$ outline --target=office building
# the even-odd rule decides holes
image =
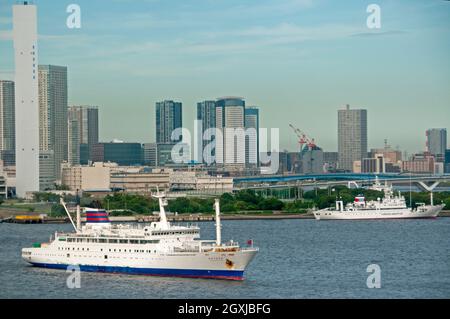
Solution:
[[[277,174],[283,175],[284,174],[301,174],[302,172],[302,161],[301,154],[298,152],[290,152],[286,150],[283,151],[278,153],[279,163],[279,168]]]
[[[88,165],[92,159],[91,153],[92,153],[90,149],[89,148],[88,144],[80,144],[80,150],[79,148],[80,158],[80,165]]]
[[[233,178],[229,177],[225,177],[221,175],[212,176],[207,174],[203,172],[185,171],[175,171],[170,174],[170,189],[174,191],[204,191],[208,192],[212,194],[216,194],[231,193],[233,190]]]
[[[2,199],[8,198],[7,181],[8,179],[6,174],[4,174],[0,173],[0,198],[4,198]]]
[[[434,165],[434,169],[433,174],[436,175],[443,175],[445,172],[445,167],[444,162],[435,162]]]
[[[169,100],[164,101],[156,103],[156,143],[176,143],[181,141],[182,137],[178,137],[172,141],[172,134],[175,129],[182,128],[182,103]]]
[[[386,173],[386,166],[385,159],[383,154],[375,154],[373,158],[364,158],[362,161],[361,168],[361,172],[364,173],[370,173],[377,174]]]
[[[260,162],[259,157],[259,130],[260,126],[259,117],[259,109],[256,107],[250,107],[245,109],[245,127],[246,131],[245,142],[245,162],[248,167],[258,167]]]
[[[65,162],[62,166],[62,184],[73,191],[110,191],[111,177],[111,172],[113,167],[117,167],[117,164],[113,163],[94,163],[91,165],[71,165]]]
[[[356,174],[358,174],[362,173],[362,161],[358,160],[359,161],[354,161],[352,167],[352,172]]]
[[[280,175],[289,173],[288,150],[285,150],[278,153],[279,163],[278,171],[277,174]]]
[[[305,146],[300,153],[300,172],[303,174],[324,174],[324,153],[322,149],[316,146],[313,147]]]
[[[379,148],[371,149],[369,156],[370,158],[374,158],[376,154],[380,154],[383,155],[386,164],[387,163],[396,164],[402,161],[402,152],[399,150],[394,150],[388,143],[386,139],[384,148]]]
[[[408,160],[402,162],[402,171],[408,173],[429,174],[433,174],[435,169],[435,160],[434,156],[428,153],[424,153],[420,154],[415,154]]]
[[[143,144],[143,164],[152,167],[156,167],[157,165],[157,144],[155,143],[147,143]]]
[[[15,166],[15,103],[15,90],[13,81],[6,81],[0,80],[0,159],[4,166]]]
[[[445,152],[447,148],[447,130],[445,129],[430,129],[426,131],[427,143],[426,142],[427,147],[427,151],[431,154],[436,156],[441,155],[445,155]]]
[[[39,65],[38,71],[39,79],[39,109],[40,123],[39,127],[40,135],[40,151],[54,151],[55,177],[59,181],[61,173],[61,164],[68,160],[68,96],[67,73],[67,67],[50,65]]]
[[[112,171],[111,176],[111,189],[115,191],[122,191],[135,194],[148,194],[157,190],[158,189],[162,191],[169,189],[170,185],[170,170],[159,170],[157,169],[153,170],[146,168],[140,168],[137,170],[130,170],[119,167]]]
[[[339,168],[348,171],[352,171],[354,161],[362,162],[362,158],[367,158],[368,143],[367,126],[367,110],[357,109],[351,109],[348,104],[345,109],[338,111],[338,141],[339,163]]]
[[[157,166],[160,167],[169,166],[173,166],[180,167],[185,165],[190,162],[191,158],[189,145],[185,143],[178,143],[178,145],[173,143],[157,143]],[[184,151],[177,154],[178,158],[174,160],[173,156],[175,152],[173,147],[180,147]]]
[[[170,143],[158,143],[157,146],[157,165],[158,167],[162,167],[174,164],[172,160],[172,150],[175,145],[176,144]]]
[[[86,165],[91,159],[92,161],[90,154],[94,145],[99,143],[99,122],[98,107],[92,106],[70,106],[68,111],[68,115],[69,119],[76,120],[78,123],[78,133],[80,160],[80,164]],[[70,145],[71,139],[69,139],[69,149],[76,149]]]
[[[450,149],[447,149],[445,153],[445,160],[444,171],[446,174],[450,174]]]
[[[55,173],[54,150],[49,150],[45,151],[40,151],[39,160],[39,191],[46,191],[55,189],[55,182],[56,178]]]
[[[339,153],[337,152],[323,152],[324,172],[329,172],[327,173],[336,172],[338,168],[338,163]]]
[[[92,162],[109,162],[116,163],[123,166],[130,166],[141,165],[143,161],[143,151],[141,143],[134,143],[113,142],[109,143],[100,143],[93,145],[92,150]]]

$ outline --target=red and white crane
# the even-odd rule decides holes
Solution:
[[[304,145],[307,145],[310,150],[314,149],[317,146],[315,142],[315,139],[313,138],[308,137],[308,135],[301,130],[290,124],[291,129],[294,131],[298,138],[299,139],[298,142],[300,146],[300,151],[302,150]]]

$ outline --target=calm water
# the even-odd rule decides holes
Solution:
[[[0,298],[244,298],[450,298],[450,218],[440,218],[435,220],[426,220],[334,222],[317,222],[312,220],[260,221],[224,221],[224,238],[237,240],[243,243],[252,237],[261,250],[247,272],[247,281],[235,282],[208,280],[146,277],[89,273],[82,273],[81,289],[67,289],[66,284],[67,274],[63,271],[32,268],[20,260],[20,249],[38,241],[46,241],[55,230],[70,230],[70,225],[22,225],[0,224]],[[381,267],[381,289],[367,289],[367,265],[374,263]],[[214,223],[201,223],[203,238],[214,238]]]

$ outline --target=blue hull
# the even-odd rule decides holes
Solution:
[[[81,271],[88,272],[113,273],[136,275],[171,277],[200,278],[234,280],[243,280],[244,273],[243,271],[225,270],[202,270],[180,269],[170,269],[148,268],[135,268],[111,266],[101,266],[79,265]],[[71,265],[59,264],[32,263],[33,266],[37,267],[55,269],[63,269],[65,270]]]

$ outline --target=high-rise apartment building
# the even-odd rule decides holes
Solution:
[[[216,160],[219,164],[221,161],[227,169],[234,170],[241,170],[245,168],[245,157],[246,153],[245,148],[245,137],[242,135],[245,130],[245,102],[243,98],[235,97],[225,97],[217,99],[216,116],[216,127],[222,131],[223,140],[217,140],[216,147]]]
[[[344,170],[351,171],[353,170],[353,162],[358,161],[362,162],[362,158],[367,158],[368,143],[367,124],[367,110],[359,109],[351,109],[348,104],[345,109],[338,111],[338,142],[339,164],[339,168]]]
[[[14,81],[4,81],[0,80],[0,158],[2,161],[4,166],[15,166],[15,96]]]
[[[205,134],[208,130],[216,128],[216,101],[209,101],[211,100],[197,103],[197,119],[201,125],[198,129],[198,134],[197,139],[198,143],[197,148],[197,158],[198,162],[214,164],[213,157],[215,154],[215,152],[209,152],[212,154],[206,154],[204,153],[206,145],[213,143],[216,137],[212,136],[210,140],[204,138]]]
[[[73,113],[69,112],[68,115],[68,163],[71,165],[76,165],[80,164],[80,150],[81,152],[80,145],[80,124],[79,120],[75,117]]]
[[[55,178],[60,180],[61,170],[61,164],[68,159],[68,96],[67,73],[67,67],[50,65],[40,65],[38,69],[39,77],[39,115],[40,119],[39,123],[40,139],[40,147],[41,151],[45,151],[54,150]]]
[[[440,155],[442,158],[445,154],[445,152],[447,148],[447,130],[445,129],[438,129],[434,128],[436,129],[430,129],[426,131],[427,143],[427,151],[431,154],[436,156]]]
[[[246,165],[250,167],[255,167],[259,166],[259,130],[260,126],[259,113],[259,108],[255,107],[249,107],[245,109],[245,128],[247,132],[245,139],[245,148],[245,157]]]
[[[25,2],[13,6],[13,35],[15,54],[15,107],[16,151],[16,193],[18,197],[25,197],[28,192],[34,192],[39,191],[39,103],[37,67],[38,63],[37,40],[37,11],[36,6]]]
[[[176,143],[182,140],[181,136],[173,140],[172,139],[172,134],[174,130],[178,128],[182,128],[182,103],[169,100],[164,101],[156,103],[156,143]]]

